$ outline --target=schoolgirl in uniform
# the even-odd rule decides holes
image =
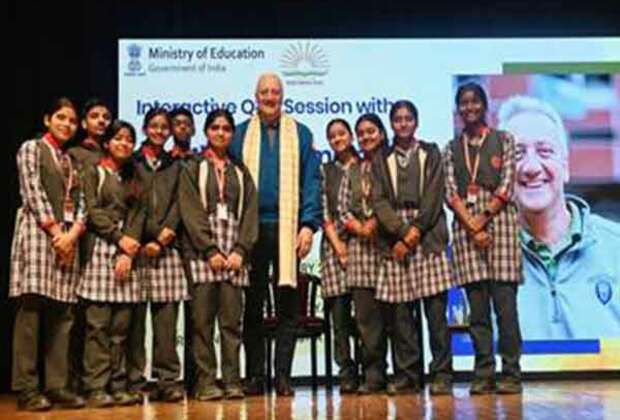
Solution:
[[[179,303],[189,298],[188,286],[176,240],[176,231],[180,220],[178,201],[178,183],[182,164],[163,149],[171,134],[171,120],[166,110],[154,108],[145,115],[143,129],[146,139],[134,156],[140,178],[144,184],[144,198],[146,210],[146,219],[142,239],[142,250],[139,262],[139,271],[143,304],[136,312],[132,326],[136,328],[134,338],[136,347],[140,352],[130,352],[133,379],[137,378],[138,383],[143,382],[140,369],[144,366],[143,349],[144,326],[146,321],[146,302],[150,303],[153,337],[153,357],[152,368],[153,376],[156,380],[155,388],[149,394],[151,399],[175,402],[184,398],[183,387],[176,383],[180,376],[180,363],[176,347],[176,331]]]
[[[375,209],[380,225],[379,236],[382,247],[386,252],[377,288],[377,298],[383,302],[384,314],[391,333],[395,375],[395,380],[387,391],[394,394],[417,391],[419,387],[418,371],[420,354],[413,311],[413,301],[423,297],[425,313],[428,321],[433,360],[429,369],[433,378],[430,390],[432,394],[446,394],[451,392],[452,363],[451,344],[446,315],[447,303],[447,291],[452,285],[450,266],[447,255],[448,234],[445,216],[443,209],[444,185],[441,152],[435,144],[416,139],[415,134],[418,124],[418,110],[412,102],[404,100],[395,102],[390,111],[390,122],[395,135],[393,147],[385,157],[374,163],[375,186],[373,198]]]
[[[454,212],[453,235],[454,259],[457,282],[465,287],[470,305],[470,333],[474,342],[475,356],[474,378],[470,390],[470,394],[481,394],[496,391],[502,393],[521,393],[521,372],[520,367],[521,337],[516,304],[517,287],[522,280],[521,265],[521,252],[518,239],[517,214],[512,198],[515,176],[514,139],[509,133],[493,129],[486,124],[485,117],[488,107],[487,96],[481,86],[475,83],[467,83],[458,88],[455,99],[456,105],[463,127],[462,132],[445,147],[444,164],[447,203]],[[496,384],[491,313],[491,301],[496,315],[499,333],[499,350],[502,360],[502,377]]]
[[[375,298],[375,290],[379,273],[380,261],[380,253],[376,243],[377,221],[372,202],[372,159],[385,151],[386,131],[379,117],[374,114],[365,114],[359,117],[355,125],[355,131],[363,156],[361,162],[350,169],[350,186],[349,202],[344,205],[347,210],[345,228],[350,236],[347,249],[347,283],[352,293],[354,303],[356,324],[362,341],[365,382],[358,388],[358,393],[365,394],[384,391],[387,383],[385,361],[387,349],[386,334],[379,303]]]
[[[31,411],[45,411],[53,405],[76,409],[84,406],[84,400],[68,390],[70,333],[73,323],[74,304],[77,300],[75,290],[79,276],[78,239],[85,230],[86,215],[82,193],[74,163],[64,148],[77,131],[78,117],[74,104],[68,98],[60,98],[50,106],[43,118],[46,131],[42,138],[29,140],[23,143],[17,155],[17,160],[22,206],[17,214],[11,256],[10,297],[16,298],[17,308],[13,341],[13,389],[19,392],[18,408]],[[45,396],[42,392],[37,367],[38,352],[44,348]],[[44,328],[43,344],[39,340],[39,328]]]
[[[352,297],[347,284],[347,246],[348,234],[345,228],[350,209],[344,207],[350,200],[350,170],[359,163],[358,155],[353,146],[353,133],[347,121],[342,119],[333,119],[327,125],[326,132],[328,141],[334,154],[334,160],[321,165],[323,222],[324,233],[321,244],[321,286],[322,294],[333,320],[335,348],[335,360],[340,369],[340,393],[355,393],[358,387],[357,366],[351,355],[350,338],[355,335],[351,304]]]
[[[88,219],[88,230],[85,243],[86,261],[77,291],[84,308],[86,329],[85,336],[83,385],[88,395],[87,404],[92,407],[107,407],[113,405],[129,405],[141,402],[141,398],[137,393],[128,392],[127,379],[124,363],[132,309],[140,300],[140,284],[135,271],[135,258],[138,252],[145,216],[144,208],[140,199],[141,188],[132,160],[132,155],[136,137],[135,130],[129,123],[117,120],[111,124],[103,137],[102,146],[105,154],[96,165],[87,165],[82,174]]]
[[[195,397],[202,401],[224,398],[232,399],[245,397],[241,384],[239,361],[241,341],[241,326],[243,311],[243,287],[249,286],[248,268],[250,255],[258,234],[258,199],[256,190],[250,174],[242,162],[231,159],[228,150],[235,128],[233,117],[227,110],[222,109],[209,112],[203,128],[209,143],[201,158],[188,163],[181,176],[179,195],[181,216],[193,247],[187,256],[194,284],[191,308],[193,324],[193,356],[196,366],[196,386]],[[219,323],[221,364],[223,390],[216,384],[217,366],[214,342],[214,332],[216,317]]]

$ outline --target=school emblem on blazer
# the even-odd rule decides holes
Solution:
[[[497,170],[501,169],[502,163],[502,159],[499,155],[495,155],[491,157],[491,161],[490,162],[492,167]]]
[[[601,304],[606,305],[612,299],[613,295],[613,288],[610,279],[608,275],[604,275],[596,279],[595,288],[595,292],[596,296],[601,303]]]

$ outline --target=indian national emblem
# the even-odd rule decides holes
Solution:
[[[127,48],[128,56],[129,54],[130,60],[128,66],[129,71],[133,73],[141,72],[142,66],[140,62],[141,51],[141,47],[136,44],[130,44]]]

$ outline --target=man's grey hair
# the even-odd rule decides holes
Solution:
[[[556,126],[558,137],[564,156],[568,156],[568,136],[562,119],[556,110],[549,104],[540,99],[534,97],[521,95],[516,95],[511,97],[502,103],[498,111],[498,129],[505,129],[510,119],[518,114],[528,112],[541,114],[545,116]]]
[[[255,93],[258,93],[260,83],[265,79],[268,78],[274,78],[279,81],[280,88],[283,94],[284,86],[281,78],[278,74],[274,72],[266,72],[261,74],[260,74],[257,80],[256,84]]]

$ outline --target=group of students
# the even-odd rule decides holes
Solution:
[[[12,256],[10,296],[18,297],[13,348],[13,388],[19,392],[18,407],[28,410],[45,410],[53,404],[62,407],[129,405],[141,402],[145,385],[145,334],[148,304],[153,334],[152,372],[157,384],[149,393],[150,399],[172,402],[184,399],[176,337],[179,304],[192,298],[193,350],[197,376],[196,398],[243,398],[238,361],[241,340],[242,288],[248,285],[247,259],[257,235],[257,200],[255,187],[245,167],[226,156],[235,126],[231,114],[224,110],[211,112],[204,123],[210,147],[199,157],[192,153],[189,142],[193,129],[193,117],[189,111],[154,109],[146,114],[142,128],[146,139],[134,153],[138,135],[130,123],[112,119],[108,106],[97,100],[86,103],[81,122],[88,136],[78,145],[70,145],[79,123],[77,109],[69,99],[61,98],[44,114],[45,133],[42,138],[26,141],[20,148],[17,159],[23,204],[17,217]],[[224,390],[216,387],[217,370],[213,338],[216,317],[220,328]],[[44,323],[45,394],[40,392],[37,363],[40,322]],[[173,131],[177,137],[170,153],[163,149]],[[76,394],[76,388],[86,393],[86,400]]]
[[[353,131],[345,120],[335,118],[327,125],[327,138],[336,158],[322,167],[323,188],[324,234],[322,246],[322,290],[333,315],[336,346],[336,360],[340,366],[341,391],[362,393],[385,392],[392,395],[419,392],[420,353],[412,303],[421,298],[428,326],[432,356],[430,394],[435,395],[451,394],[452,390],[452,364],[451,337],[447,320],[448,288],[465,287],[470,305],[469,329],[475,349],[474,375],[470,389],[470,394],[521,393],[520,360],[521,338],[516,306],[517,287],[521,280],[521,258],[517,235],[517,209],[511,200],[514,181],[514,140],[509,133],[492,129],[486,125],[487,96],[479,85],[469,82],[458,89],[455,103],[464,126],[460,135],[448,143],[443,154],[435,144],[418,139],[415,135],[419,122],[418,110],[412,102],[404,100],[394,102],[389,115],[394,136],[392,145],[387,146],[387,134],[381,120],[374,114],[361,115],[354,126],[361,156],[353,148]],[[355,363],[350,357],[349,336],[355,334],[355,327],[363,345],[363,383],[359,385]],[[502,360],[502,375],[496,382],[491,303],[495,312],[499,329],[499,350]],[[444,202],[454,212],[451,257],[448,253],[449,237]],[[393,380],[387,382],[386,357],[388,340],[392,351]],[[351,314],[351,301],[354,307],[354,323]]]
[[[250,285],[249,272],[252,249],[258,238],[258,194],[249,169],[228,151],[236,128],[232,115],[224,109],[209,112],[203,125],[208,144],[199,154],[189,148],[194,129],[193,115],[185,109],[151,109],[145,116],[142,130],[146,138],[136,151],[137,133],[130,123],[112,119],[109,107],[97,100],[87,103],[80,119],[72,101],[62,97],[44,113],[45,135],[22,144],[17,159],[23,205],[17,215],[12,254],[10,296],[17,298],[13,353],[13,388],[19,392],[18,407],[28,410],[45,410],[54,405],[62,407],[129,405],[141,402],[145,391],[145,328],[150,307],[153,336],[152,375],[156,382],[148,397],[152,400],[179,402],[184,396],[176,344],[177,318],[180,302],[190,301],[192,359],[196,368],[194,395],[199,401],[244,397],[239,365],[244,307],[243,290]],[[464,128],[442,153],[436,144],[417,139],[418,112],[414,104],[405,100],[394,103],[389,116],[395,139],[391,145],[381,119],[373,113],[360,116],[353,130],[343,118],[330,121],[325,132],[335,159],[321,165],[323,222],[321,252],[322,292],[332,314],[341,392],[404,394],[418,392],[420,353],[412,303],[422,298],[429,329],[432,354],[430,392],[435,395],[452,393],[451,340],[446,316],[448,288],[464,285],[471,306],[470,329],[476,355],[471,394],[521,391],[519,360],[521,343],[516,307],[517,286],[521,279],[521,262],[512,192],[514,180],[514,141],[508,133],[489,128],[484,119],[488,103],[483,88],[472,83],[460,86],[455,100]],[[490,303],[497,317],[503,376],[496,383]],[[357,334],[361,339],[364,378],[357,378],[357,366],[351,355],[350,339]],[[220,333],[222,386],[218,386],[214,330],[216,318]],[[448,251],[449,238],[444,202],[454,211],[452,255]],[[393,379],[388,383],[386,368],[388,339],[392,350]],[[38,348],[44,348],[44,387],[39,383]],[[86,139],[72,144],[79,123],[85,129]],[[169,152],[163,149],[172,134],[175,144]],[[355,134],[361,154],[352,146]],[[39,328],[45,332],[39,346]]]

